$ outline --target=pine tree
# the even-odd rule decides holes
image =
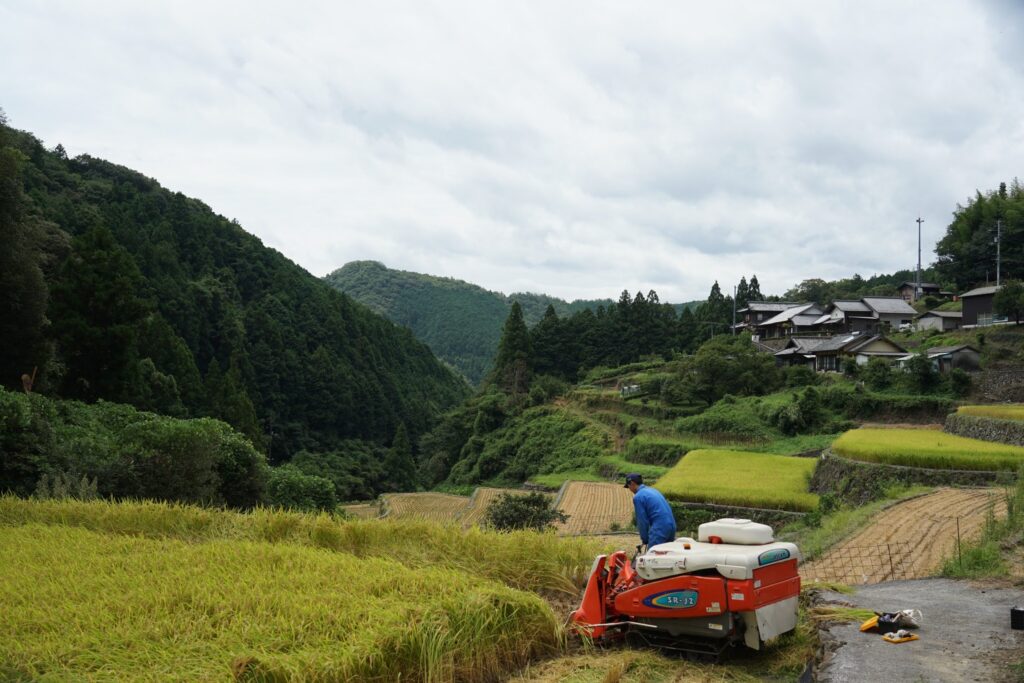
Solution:
[[[410,440],[404,423],[399,423],[394,436],[393,441],[386,460],[386,476],[392,485],[390,490],[399,491],[412,491],[416,489],[417,482],[416,473],[416,465]]]
[[[529,332],[524,321],[522,311],[518,302],[513,302],[509,315],[504,325],[491,379],[503,390],[514,395],[519,395],[528,391],[532,368],[532,352]]]
[[[752,276],[752,277],[749,283],[747,297],[747,302],[754,301],[761,301],[765,299],[760,289],[759,283],[756,274]]]
[[[750,298],[750,289],[745,277],[746,276],[742,276],[736,290],[736,306],[737,310],[745,308]]]

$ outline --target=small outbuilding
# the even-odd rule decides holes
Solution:
[[[948,372],[955,368],[967,371],[976,371],[980,369],[980,351],[971,345],[964,344],[959,346],[941,347],[935,347],[923,350],[924,352],[937,370],[944,373]],[[898,359],[898,365],[903,366],[916,354],[909,354]]]
[[[962,305],[962,326],[983,326],[990,325],[997,321],[994,312],[993,300],[996,293],[1002,288],[998,286],[986,286],[973,289],[961,295]]]
[[[943,311],[933,310],[920,315],[916,320],[916,327],[920,330],[927,330],[932,329],[942,332],[960,329],[963,315],[961,311]]]

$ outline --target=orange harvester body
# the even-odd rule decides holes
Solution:
[[[620,639],[671,649],[719,656],[726,646],[741,643],[758,650],[764,641],[795,628],[800,582],[797,566],[800,554],[793,543],[753,542],[739,534],[743,543],[723,543],[720,536],[707,534],[710,543],[685,539],[652,547],[632,564],[624,551],[596,557],[580,607],[571,614],[574,630],[601,642]],[[753,523],[746,520],[721,520],[710,525],[731,522]]]

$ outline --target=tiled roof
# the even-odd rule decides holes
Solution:
[[[813,315],[816,319],[822,312],[815,303],[805,304],[788,308],[775,316],[759,324],[759,326],[768,326],[792,320],[795,317],[802,314]],[[800,324],[810,324],[808,323],[797,323]]]
[[[835,300],[833,303],[833,307],[845,312],[870,312],[870,308],[866,304],[859,300]]]
[[[741,311],[764,312],[781,312],[789,308],[800,305],[795,302],[776,302],[754,301],[749,301],[744,309],[740,309]]]
[[[917,315],[917,311],[903,299],[899,297],[864,297],[863,302],[873,311],[877,314],[905,314],[911,316]]]
[[[962,318],[962,311],[940,311],[934,310],[921,314],[920,318],[931,315],[943,318]]]

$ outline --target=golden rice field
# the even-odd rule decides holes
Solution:
[[[374,519],[381,516],[380,506],[375,503],[368,503],[364,504],[353,504],[341,506],[346,514],[361,519]]]
[[[482,680],[502,677],[529,661],[558,651],[563,646],[561,620],[540,597],[521,588],[562,590],[574,595],[597,549],[589,542],[534,533],[488,534],[419,522],[339,520],[326,516],[261,510],[246,514],[151,503],[39,502],[2,497],[0,501],[0,677],[54,680],[203,680],[296,681]]]
[[[626,529],[632,524],[633,514],[632,494],[620,484],[577,481],[570,481],[565,484],[558,509],[570,517],[567,521],[557,525],[560,533],[575,534],[601,533],[610,531],[614,525],[621,529]]]
[[[417,519],[442,523],[447,522],[455,522],[465,509],[469,501],[467,497],[448,494],[427,492],[428,493],[400,493],[384,494],[387,516],[393,519]]]
[[[1010,420],[1020,420],[1024,421],[1024,404],[1001,404],[999,405],[972,405],[962,406],[958,408],[957,412],[966,415],[985,417]]]
[[[1024,448],[992,442],[977,440],[931,430],[905,429],[862,429],[848,431],[833,443],[832,450],[840,456],[863,461],[906,466],[939,469],[986,470],[1014,470],[1024,464]]]
[[[815,459],[726,450],[703,449],[690,452],[658,481],[658,489],[670,500],[802,511],[809,511],[817,508],[818,496],[808,492],[808,482],[816,463]]]

